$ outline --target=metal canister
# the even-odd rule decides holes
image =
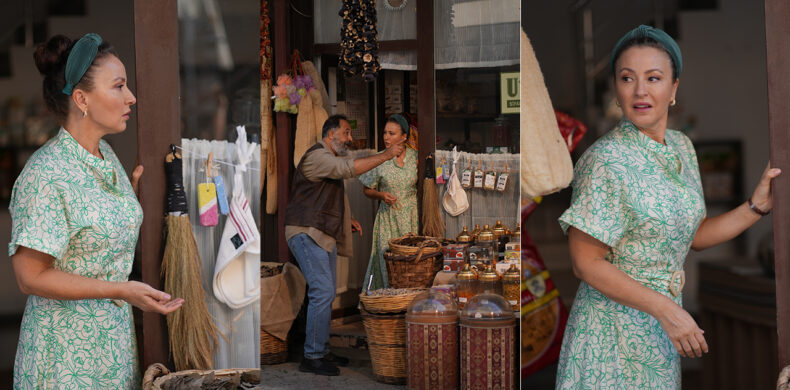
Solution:
[[[502,278],[503,294],[504,297],[513,308],[514,312],[520,310],[520,298],[521,294],[520,285],[520,281],[521,277],[519,268],[515,264],[511,264],[509,269],[504,273]]]
[[[477,294],[478,280],[478,274],[471,268],[469,264],[465,264],[464,268],[456,274],[456,291],[458,302],[458,307],[462,308],[468,300]]]
[[[479,294],[471,299],[460,313],[460,324],[461,364],[460,368],[461,378],[461,389],[498,389],[509,390],[516,389],[517,358],[515,341],[516,321],[512,309],[506,300],[501,296],[493,294]]]
[[[407,389],[422,390],[453,390],[458,388],[458,309],[452,297],[443,292],[432,289],[416,296],[408,308],[406,316],[408,347],[407,376]]]
[[[479,293],[490,293],[494,294],[503,295],[502,286],[502,282],[500,276],[496,271],[492,265],[488,265],[483,272],[479,275]]]
[[[475,224],[475,228],[472,230],[471,235],[473,240],[477,240],[478,233],[479,234],[482,230],[479,224]]]

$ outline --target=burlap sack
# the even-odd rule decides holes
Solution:
[[[298,314],[302,305],[305,296],[306,286],[305,278],[297,267],[290,263],[285,263],[282,273],[261,279],[261,307],[260,316],[262,329],[281,340],[285,341],[292,323]],[[278,263],[268,263],[276,265]]]

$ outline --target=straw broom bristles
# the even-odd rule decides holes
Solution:
[[[164,280],[164,289],[173,297],[180,297],[185,300],[180,309],[167,315],[170,352],[173,358],[176,370],[196,369],[205,370],[213,368],[213,354],[217,346],[217,336],[218,330],[212,321],[205,302],[205,297],[199,265],[200,259],[188,215],[184,214],[179,216],[170,215],[166,216],[167,240],[162,265],[161,273]]]
[[[441,217],[439,207],[438,194],[435,183],[433,178],[427,177],[424,179],[423,190],[422,215],[423,225],[423,233],[425,236],[436,237],[444,237],[445,225]]]

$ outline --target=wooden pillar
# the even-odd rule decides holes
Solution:
[[[140,182],[139,199],[145,214],[140,233],[142,281],[157,289],[162,289],[160,270],[163,251],[163,223],[166,186],[164,167],[164,159],[170,144],[178,144],[180,140],[180,120],[177,0],[134,0],[134,44],[135,48],[138,143],[137,160],[146,168]],[[165,316],[147,312],[143,314],[142,334],[138,342],[142,357],[141,368],[157,362],[164,363],[168,362],[168,343]]]
[[[278,261],[287,262],[291,255],[285,237],[285,209],[289,199],[291,168],[293,158],[291,152],[291,119],[287,113],[276,112],[274,119],[276,135],[277,161],[276,165],[278,182],[277,194],[278,246]],[[286,72],[290,56],[289,23],[289,4],[287,0],[273,0],[274,14],[272,19],[273,33],[273,54],[274,60],[273,79],[277,80],[275,76]]]
[[[417,34],[417,89],[418,99],[417,118],[419,134],[418,147],[418,202],[420,211],[423,187],[423,177],[425,170],[425,159],[429,154],[434,152],[436,140],[435,123],[435,113],[436,109],[435,96],[434,42],[434,0],[422,0],[418,3],[416,16]]]
[[[773,183],[773,219],[775,259],[778,343],[780,368],[790,364],[790,241],[786,240],[790,232],[790,204],[784,202],[790,200],[790,154],[787,149],[790,144],[790,112],[787,108],[787,103],[790,99],[790,76],[787,72],[790,67],[790,2],[783,0],[765,0],[765,7],[768,101],[771,166],[782,168],[783,172]]]

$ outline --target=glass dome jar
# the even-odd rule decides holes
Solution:
[[[452,390],[458,388],[458,314],[457,307],[453,298],[442,291],[431,289],[416,296],[409,306],[406,316],[407,338],[407,384],[409,389],[420,390]]]
[[[467,303],[461,311],[460,317],[462,321],[476,323],[480,322],[505,320],[509,322],[510,320],[515,321],[511,305],[499,294],[481,293],[469,299]]]
[[[428,316],[433,317],[446,316],[457,317],[458,307],[453,298],[448,294],[442,291],[435,289],[430,289],[417,295],[408,306],[407,311],[406,319],[413,318],[417,316]]]

